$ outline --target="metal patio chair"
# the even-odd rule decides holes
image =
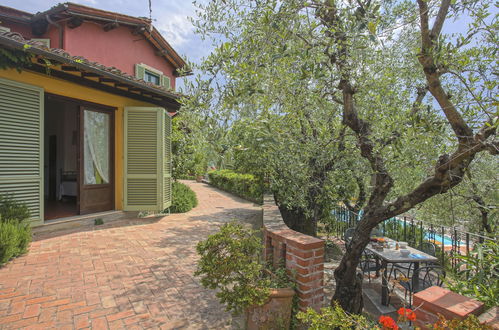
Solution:
[[[365,276],[367,272],[369,283],[371,283],[371,272],[375,272],[378,273],[381,269],[381,263],[371,254],[364,251],[362,255],[361,259],[359,263],[359,267],[362,271],[364,277]]]
[[[409,307],[412,308],[412,295],[423,290],[432,286],[442,286],[446,275],[444,268],[438,265],[428,265],[414,270],[413,275],[408,279],[405,273],[401,271],[396,268],[394,270],[394,277],[397,282],[404,288],[405,292],[404,299],[407,300],[407,293],[409,293]],[[392,293],[395,286],[395,284],[391,291]]]

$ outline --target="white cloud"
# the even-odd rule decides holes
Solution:
[[[182,14],[169,14],[162,17],[161,19],[157,19],[153,22],[156,27],[169,42],[173,47],[176,47],[184,44],[189,41],[189,37],[193,36],[194,34],[193,28],[187,17]]]

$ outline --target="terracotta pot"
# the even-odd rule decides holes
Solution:
[[[272,289],[270,295],[269,300],[264,305],[251,307],[246,310],[245,321],[247,330],[288,329],[290,325],[293,297],[295,293],[293,289],[289,288],[283,288],[281,289]]]

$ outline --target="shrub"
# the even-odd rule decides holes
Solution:
[[[27,252],[28,251],[28,247],[32,239],[31,227],[29,223],[27,222],[17,223],[18,236],[17,251],[17,252],[16,256],[21,255]]]
[[[246,199],[261,203],[263,196],[263,181],[251,174],[243,174],[234,172],[230,170],[217,170],[215,171],[210,171],[208,174],[211,184],[218,188],[232,193]]]
[[[19,232],[17,226],[14,222],[6,222],[2,221],[0,224],[0,265],[5,263],[9,260],[16,255],[17,251]]]
[[[499,244],[495,241],[489,240],[481,244],[476,244],[469,255],[457,255],[456,257],[461,261],[457,266],[458,271],[455,275],[454,279],[450,279],[448,282],[449,289],[463,295],[473,297],[483,302],[487,308],[499,305]]]
[[[27,252],[29,244],[31,240],[31,229],[28,220],[30,216],[29,210],[26,205],[15,201],[10,197],[4,196],[0,196],[0,265],[5,263],[11,259]]]
[[[196,206],[197,206],[198,202],[195,192],[185,184],[178,182],[173,182],[172,187],[172,204],[170,208],[170,212],[175,213],[182,213],[187,212]]]
[[[306,324],[311,330],[334,329],[376,329],[376,325],[365,317],[361,315],[349,314],[344,311],[339,305],[335,303],[334,307],[330,307],[322,308],[319,313],[310,308],[305,312],[298,312],[297,319]]]
[[[28,207],[24,204],[20,203],[16,201],[10,196],[0,195],[0,221],[11,221],[22,222],[30,218],[30,213]]]
[[[262,251],[262,244],[255,232],[245,228],[241,224],[233,223],[227,223],[222,226],[219,232],[211,235],[204,241],[198,242],[197,251],[201,257],[198,263],[195,275],[201,277],[201,283],[204,287],[217,290],[216,295],[222,304],[226,304],[227,310],[237,315],[252,305],[263,305],[269,297],[270,280],[261,276],[265,266],[260,263],[260,255]]]

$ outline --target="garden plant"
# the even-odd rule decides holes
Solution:
[[[172,184],[172,204],[170,207],[170,212],[175,213],[184,213],[189,211],[198,205],[198,201],[195,192],[188,186],[175,180]]]
[[[206,240],[198,243],[197,248],[198,253],[201,257],[199,261],[195,275],[200,276],[202,285],[207,288],[215,290],[220,302],[226,305],[226,309],[236,315],[258,311],[269,315],[276,314],[278,318],[270,316],[269,321],[276,326],[280,324],[290,324],[293,291],[292,290],[293,284],[290,280],[285,269],[274,269],[266,264],[261,260],[262,242],[257,232],[249,229],[240,224],[232,222],[221,226],[218,232],[209,236]],[[268,303],[277,295],[281,297],[286,296],[282,305]],[[255,318],[247,315],[247,322]],[[273,311],[271,306],[276,306]]]
[[[29,244],[32,238],[31,233],[31,228],[29,223],[30,213],[28,207],[24,204],[17,202],[11,196],[0,195],[0,266],[15,257],[17,257],[27,252]]]

